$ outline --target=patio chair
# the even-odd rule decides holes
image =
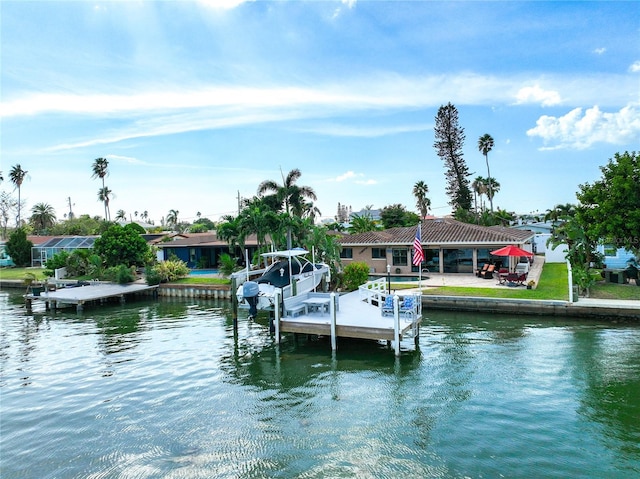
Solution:
[[[415,302],[415,298],[412,296],[410,296],[405,298],[400,307],[399,314],[402,316],[406,316],[412,319],[416,318],[417,312],[417,306]]]
[[[385,300],[381,308],[381,315],[384,316],[393,316],[394,314],[394,309],[393,296],[389,295],[385,298]]]
[[[495,269],[495,265],[491,264],[485,271],[481,271],[480,276],[481,277],[484,279],[492,279],[493,277],[493,273]]]
[[[484,263],[482,267],[476,270],[476,276],[479,277],[482,275],[480,274],[484,272],[488,269],[489,263]]]

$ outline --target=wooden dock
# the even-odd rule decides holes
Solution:
[[[299,314],[284,316],[280,310],[276,308],[274,321],[276,332],[276,341],[280,342],[280,333],[296,333],[320,335],[331,337],[332,341],[332,349],[337,349],[337,337],[377,340],[385,340],[389,342],[393,342],[396,355],[400,355],[400,342],[406,337],[413,337],[417,342],[419,331],[419,326],[421,319],[421,305],[418,297],[416,314],[406,316],[401,314],[399,306],[400,300],[396,295],[394,312],[392,316],[383,316],[380,305],[383,300],[384,293],[377,291],[360,290],[338,296],[338,301],[329,301],[329,311],[321,310],[304,311]],[[334,297],[335,293],[324,293],[329,296]]]
[[[59,306],[65,304],[75,305],[78,312],[82,311],[85,304],[97,302],[101,302],[109,298],[119,298],[121,302],[125,302],[125,296],[157,290],[158,285],[151,286],[143,283],[136,283],[120,284],[110,283],[90,282],[89,285],[70,287],[66,287],[52,291],[44,291],[38,294],[29,293],[24,296],[27,305],[27,309],[31,309],[32,301],[44,301],[46,305],[47,309],[55,309]]]

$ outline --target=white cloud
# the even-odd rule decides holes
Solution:
[[[535,127],[527,131],[528,136],[542,138],[545,144],[545,149],[559,149],[564,148],[585,149],[597,142],[615,144],[621,144],[640,140],[640,111],[637,107],[629,105],[617,112],[609,113],[601,111],[597,105],[584,111],[582,108],[576,108],[563,116],[559,117],[543,115],[537,121]]]
[[[400,125],[378,126],[363,126],[341,125],[322,125],[306,128],[297,128],[297,131],[337,137],[351,137],[372,138],[407,133],[411,133],[427,131],[433,129],[433,124],[416,124]]]
[[[335,181],[340,182],[353,178],[357,176],[354,171],[347,171],[347,172],[343,174],[336,177]]]
[[[223,10],[229,10],[235,8],[243,3],[245,3],[248,1],[254,1],[252,0],[199,0],[199,3],[211,8]]]
[[[635,61],[629,68],[629,71],[634,73],[639,72],[640,72],[640,59],[639,61]]]
[[[536,85],[521,88],[516,95],[516,104],[540,103],[543,106],[550,106],[559,104],[561,100],[560,94],[556,91],[552,90],[543,90],[540,86]]]
[[[593,52],[598,55],[601,55],[605,53],[606,52],[606,48],[602,47],[603,48],[596,48]]]
[[[337,7],[334,11],[332,18],[335,19],[339,17],[343,10],[343,6],[345,6],[349,9],[355,8],[354,7],[357,2],[357,0],[341,0],[341,6]]]
[[[353,183],[360,185],[374,185],[379,183],[374,179],[366,179],[364,174],[360,173],[356,173],[350,170],[339,176],[335,178],[335,182],[341,182],[349,180],[353,180]]]

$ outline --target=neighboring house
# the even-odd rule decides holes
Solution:
[[[599,253],[603,254],[604,256],[603,262],[608,269],[625,269],[629,266],[629,262],[635,259],[635,255],[631,252],[623,248],[617,248],[613,245],[599,245],[597,249]]]
[[[539,254],[548,253],[548,250],[546,242],[550,238],[553,227],[552,222],[534,222],[534,223],[515,225],[510,227],[513,229],[520,230],[528,230],[532,231],[536,234],[532,242],[533,248],[533,252]],[[555,262],[555,253],[551,253],[550,262]]]
[[[31,254],[31,267],[45,267],[47,260],[51,258],[56,254],[63,251],[70,253],[79,249],[88,249],[93,247],[95,241],[100,235],[80,236],[39,236],[31,235],[26,238],[33,243]],[[156,244],[166,237],[167,233],[159,233],[157,234],[143,234],[141,235],[150,246]]]
[[[56,254],[63,251],[71,252],[78,249],[87,249],[92,248],[95,241],[99,236],[29,236],[28,238],[34,245],[31,250],[31,267],[45,267],[46,261],[51,258]]]
[[[0,267],[8,267],[15,266],[14,262],[13,261],[6,251],[6,244],[7,243],[4,242],[0,243]]]
[[[167,260],[173,255],[186,263],[189,268],[217,268],[222,254],[226,253],[232,256],[244,257],[244,252],[237,247],[230,250],[229,245],[226,240],[222,240],[218,238],[216,233],[206,232],[208,233],[200,233],[186,234],[179,238],[175,238],[170,241],[159,242],[154,245],[162,251],[161,259]],[[245,240],[245,247],[248,251],[250,259],[257,248],[257,243],[254,236],[251,236]]]
[[[528,251],[532,251],[533,232],[526,230],[522,231],[503,227],[487,227],[464,223],[448,218],[435,218],[422,221],[421,239],[425,260],[421,267],[435,273],[473,273],[484,263],[501,259],[491,256],[489,252],[507,245],[516,245]],[[386,273],[388,264],[393,274],[409,274],[418,272],[418,267],[412,265],[413,247],[416,231],[415,227],[405,227],[341,236],[338,240],[342,246],[341,258],[344,266],[353,261],[365,262],[369,267],[371,273]]]

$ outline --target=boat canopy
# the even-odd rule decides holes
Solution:
[[[310,252],[302,248],[294,248],[296,249],[277,251],[267,253],[263,253],[260,255],[266,258],[281,257],[289,258],[304,255]]]

